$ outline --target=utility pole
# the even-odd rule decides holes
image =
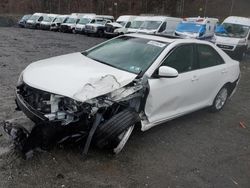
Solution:
[[[206,16],[207,6],[207,4],[208,0],[205,0],[204,15],[204,18]]]
[[[232,15],[234,4],[234,0],[232,0],[230,12],[230,15]]]
[[[59,0],[58,5],[58,12],[60,15],[61,11],[61,0]]]

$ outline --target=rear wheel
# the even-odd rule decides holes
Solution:
[[[227,87],[225,86],[223,87],[222,87],[220,91],[218,93],[215,98],[212,106],[211,107],[211,111],[214,112],[220,111],[224,106],[227,100],[229,95],[229,91]]]
[[[135,124],[139,121],[139,117],[137,113],[134,111],[129,109],[125,109],[114,116],[98,128],[96,132],[96,145],[100,148],[105,148],[112,149],[115,154],[117,154],[123,149],[131,134],[133,130]]]

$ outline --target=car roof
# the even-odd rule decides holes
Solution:
[[[238,24],[250,26],[250,19],[245,17],[231,16],[229,17],[228,17],[222,22],[225,23],[229,23]]]
[[[207,44],[211,45],[211,42],[206,41],[202,40],[195,39],[189,38],[185,39],[177,37],[172,36],[149,34],[131,33],[133,34],[126,34],[126,36],[136,37],[138,38],[142,38],[146,39],[159,41],[161,42],[170,43],[177,42],[177,41],[181,43],[182,42],[188,43],[194,43]]]

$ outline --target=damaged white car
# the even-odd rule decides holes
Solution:
[[[19,79],[16,94],[16,101],[18,108],[24,112],[36,125],[23,143],[22,149],[25,154],[36,147],[46,148],[53,143],[63,142],[69,139],[74,139],[82,145],[83,151],[86,155],[91,142],[101,148],[108,148],[117,153],[122,150],[135,126],[141,126],[141,130],[144,131],[158,124],[205,107],[209,107],[214,111],[221,110],[230,96],[234,93],[240,76],[239,62],[233,60],[219,48],[208,42],[191,39],[181,39],[139,34],[129,34],[109,40],[86,51],[51,58],[30,64],[22,73]]]

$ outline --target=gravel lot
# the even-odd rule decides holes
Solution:
[[[250,56],[240,63],[242,74],[240,84],[236,93],[221,112],[213,114],[206,110],[202,110],[153,128],[146,132],[135,131],[125,148],[117,157],[92,147],[86,160],[79,153],[78,148],[56,148],[49,152],[38,153],[30,160],[24,160],[12,150],[10,141],[0,127],[0,187],[99,187],[200,187],[204,188],[209,187],[242,187],[250,187]],[[17,123],[28,126],[33,124],[20,112],[15,112],[14,95],[14,90],[19,74],[30,63],[42,59],[86,49],[103,41],[105,39],[45,31],[11,28],[0,28],[0,121],[7,119],[17,118]],[[246,129],[239,125],[241,121],[246,127]]]

